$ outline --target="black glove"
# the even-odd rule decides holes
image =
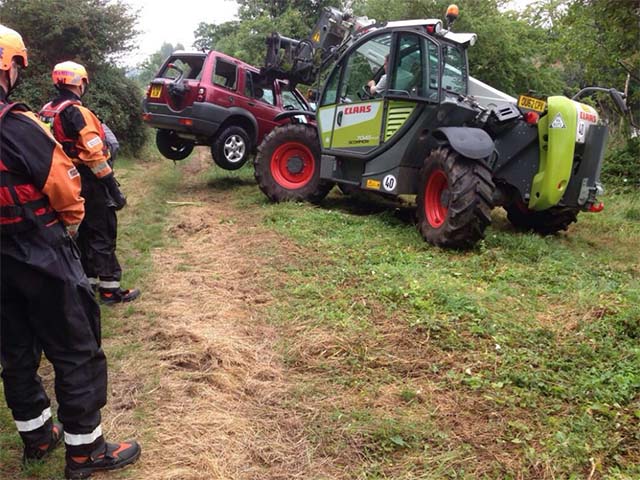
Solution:
[[[121,191],[117,182],[113,174],[111,173],[102,179],[102,181],[105,185],[110,196],[115,210],[120,210],[127,204],[126,198]]]

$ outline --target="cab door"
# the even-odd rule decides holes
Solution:
[[[369,40],[351,52],[342,62],[340,82],[336,97],[336,105],[332,128],[331,149],[345,151],[360,154],[366,154],[378,147],[382,141],[382,131],[384,115],[385,99],[388,89],[389,74],[386,70],[391,48],[392,33],[385,33]],[[370,94],[367,87],[371,83],[379,87],[377,92]]]

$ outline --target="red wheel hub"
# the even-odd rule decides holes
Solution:
[[[432,172],[425,187],[424,204],[424,211],[430,225],[436,229],[443,225],[446,219],[448,211],[449,195],[447,176],[443,170],[439,169]]]
[[[270,168],[274,180],[281,186],[288,189],[298,189],[303,187],[311,181],[316,168],[314,156],[309,148],[302,143],[294,142],[286,142],[276,148],[271,158]]]

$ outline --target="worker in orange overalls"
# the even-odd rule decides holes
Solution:
[[[141,450],[137,442],[106,443],[102,433],[100,409],[107,403],[107,364],[101,345],[100,310],[83,271],[78,250],[73,240],[85,213],[78,170],[48,130],[25,105],[9,102],[7,97],[17,82],[21,68],[28,67],[27,53],[22,38],[16,31],[0,25],[0,361],[5,397],[24,445],[23,458],[24,463],[43,459],[64,439],[66,450],[66,478],[88,478],[93,472],[121,468],[136,461]],[[52,420],[50,401],[37,374],[43,351],[54,368],[59,423]]]
[[[110,154],[105,141],[105,134],[101,123],[92,111],[82,105],[81,98],[85,92],[88,84],[88,76],[86,70],[82,65],[68,61],[56,65],[52,72],[52,80],[59,93],[56,98],[44,106],[40,112],[41,119],[51,125],[54,136],[62,145],[66,153],[76,164],[82,180],[82,195],[85,200],[86,215],[79,232],[79,242],[83,266],[93,288],[98,290],[101,302],[107,304],[126,302],[136,299],[141,293],[138,289],[122,289],[120,285],[122,271],[116,255],[117,221],[116,211],[124,207],[127,201],[120,190],[108,160]]]

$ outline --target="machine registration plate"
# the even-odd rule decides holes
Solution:
[[[518,106],[524,108],[536,111],[541,113],[545,111],[546,106],[546,102],[542,100],[527,96],[521,94],[518,99]]]
[[[161,94],[162,90],[162,85],[152,85],[149,96],[151,97],[149,98],[159,98]]]

